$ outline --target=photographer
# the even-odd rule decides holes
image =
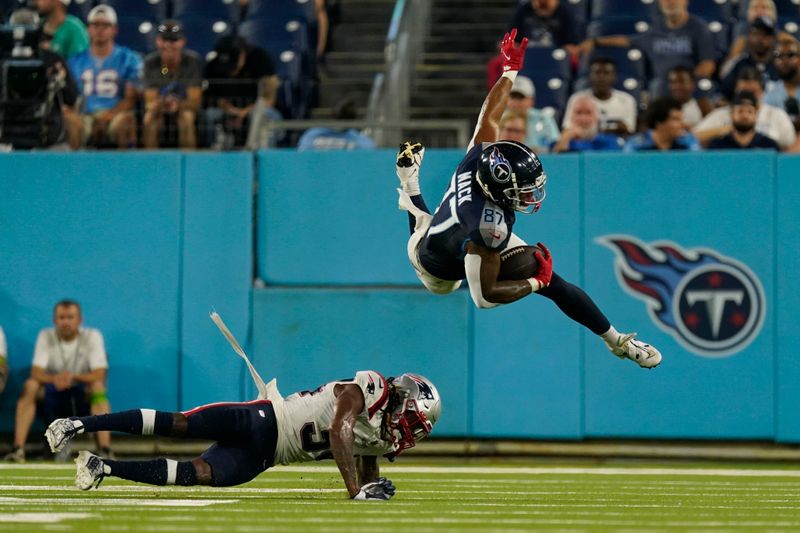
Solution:
[[[76,86],[61,56],[51,51],[39,48],[41,34],[38,13],[25,8],[14,11],[9,20],[9,24],[0,28],[0,143],[18,149],[53,148],[65,142],[65,131],[62,107],[74,105],[77,97]]]

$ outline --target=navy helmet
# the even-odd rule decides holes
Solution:
[[[482,152],[479,160],[476,178],[485,195],[500,207],[526,213],[537,212],[545,196],[546,175],[539,159],[535,153],[524,144],[514,141],[503,140],[488,145]]]

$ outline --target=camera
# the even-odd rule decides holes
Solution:
[[[47,65],[40,56],[39,47],[42,32],[39,27],[33,26],[7,24],[0,26],[0,142],[18,148],[39,148],[53,145],[63,134],[63,125],[60,120],[54,121],[54,112],[61,114],[55,103],[55,96],[60,88],[57,77],[51,76]],[[62,131],[55,131],[54,127]]]

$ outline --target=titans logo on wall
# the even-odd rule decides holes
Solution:
[[[655,324],[668,333],[689,350],[701,356],[719,357],[733,354],[743,349],[756,337],[762,326],[766,307],[763,287],[752,271],[739,261],[706,248],[683,249],[670,241],[659,241],[647,244],[629,235],[605,235],[595,240],[615,252],[615,271],[620,285],[630,294],[644,301]]]

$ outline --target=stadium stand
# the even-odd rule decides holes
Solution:
[[[95,5],[95,2],[92,0],[72,0],[68,6],[68,13],[75,16],[79,18],[85,22],[89,12]]]
[[[618,18],[622,16],[646,20],[651,20],[658,16],[658,12],[656,3],[651,1],[647,2],[642,0],[593,0],[591,3],[591,20],[600,20],[612,18]]]
[[[647,31],[650,26],[649,20],[643,17],[615,17],[603,19],[595,20],[591,21],[587,28],[587,37],[590,38],[613,35],[633,35]]]
[[[188,13],[183,16],[175,18],[182,24],[187,38],[187,46],[201,55],[205,57],[214,49],[214,45],[220,36],[232,32],[234,28],[232,22],[215,17],[202,14],[197,15]]]
[[[146,20],[160,21],[168,17],[168,4],[166,0],[103,0],[96,4],[105,4],[113,7],[120,17],[131,17]]]
[[[565,51],[559,48],[530,48],[526,50],[525,65],[520,74],[528,77],[533,81],[536,88],[536,107],[540,109],[552,108],[558,122],[564,110],[570,93],[571,67],[569,59]]]
[[[238,0],[172,0],[172,17],[178,19],[188,16],[195,16],[200,15],[226,21],[233,23],[237,23],[240,18],[240,6]]]

